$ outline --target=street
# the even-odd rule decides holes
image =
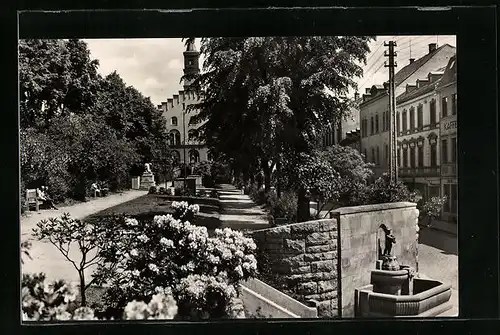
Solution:
[[[457,237],[451,234],[426,228],[420,230],[420,240],[418,252],[419,272],[425,276],[441,281],[446,284],[450,284],[452,288],[452,293],[451,302],[453,305],[453,309],[447,312],[445,316],[451,316],[458,313],[458,250]]]

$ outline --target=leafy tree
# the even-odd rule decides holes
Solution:
[[[364,188],[366,188],[368,179],[373,173],[371,169],[373,164],[365,162],[363,156],[355,149],[338,145],[334,145],[320,152],[320,156],[329,163],[332,168],[337,172],[340,178],[337,184],[338,190],[338,197],[334,199],[329,199],[334,201],[341,205],[348,205],[357,199]]]
[[[72,113],[84,113],[95,106],[95,100],[100,89],[101,77],[97,72],[98,60],[90,60],[90,53],[85,42],[78,40],[72,39],[70,40],[21,40],[19,44],[20,105],[21,128],[32,127],[39,129],[44,129],[50,126],[53,118],[68,115]]]
[[[200,128],[203,138],[211,145],[233,158],[240,167],[245,166],[246,160],[258,160],[265,175],[266,190],[269,188],[271,172],[278,161],[281,152],[308,153],[314,148],[324,125],[337,121],[348,111],[351,101],[345,96],[350,88],[355,87],[354,77],[361,76],[362,70],[358,63],[365,61],[370,37],[304,37],[218,38],[202,38],[200,51],[205,55],[204,73],[195,78],[191,88],[202,91],[203,101],[190,106],[191,110],[199,110],[198,114],[190,120],[195,123],[204,122]],[[299,189],[299,202],[304,202],[305,190]],[[299,215],[299,221],[305,219]]]
[[[40,221],[33,230],[33,236],[40,240],[44,240],[49,242],[58,249],[63,256],[72,264],[77,271],[80,281],[79,289],[82,301],[81,305],[86,307],[86,299],[85,292],[95,280],[94,278],[89,282],[86,281],[85,272],[88,268],[98,264],[101,257],[101,249],[105,244],[105,239],[101,239],[101,232],[97,226],[83,221],[73,219],[66,213],[59,218],[52,218]],[[74,259],[69,255],[71,248],[76,245],[80,253],[80,259]]]
[[[40,128],[44,127],[48,125],[52,117],[60,112],[67,86],[70,80],[68,72],[69,65],[69,59],[64,40],[20,40],[19,45],[19,71],[20,93],[20,122],[21,128],[31,127]]]
[[[145,162],[152,162],[155,174],[166,175],[171,169],[171,157],[167,142],[164,116],[150,101],[134,88],[126,85],[116,72],[102,78],[98,73],[98,60],[92,60],[86,43],[80,40],[20,40],[19,47],[21,141],[21,165],[22,185],[29,187],[38,187],[42,184],[48,185],[55,200],[59,201],[68,196],[84,199],[89,182],[97,179],[109,182],[112,189],[127,187],[130,173],[141,174]]]

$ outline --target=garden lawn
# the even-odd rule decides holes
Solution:
[[[211,235],[215,229],[220,227],[220,207],[218,199],[195,197],[180,197],[148,194],[118,205],[93,214],[85,218],[85,220],[94,221],[98,222],[100,218],[116,215],[124,215],[135,218],[139,220],[152,220],[155,215],[164,215],[172,213],[171,205],[172,201],[186,201],[190,204],[198,204],[200,208],[199,212],[196,216],[192,223],[199,226],[205,226]]]

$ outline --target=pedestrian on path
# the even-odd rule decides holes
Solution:
[[[50,208],[52,208],[58,210],[58,208],[54,205],[53,201],[48,192],[48,187],[46,186],[41,186],[41,188],[39,189],[37,189],[37,196],[41,202],[42,201],[44,204],[48,204]]]

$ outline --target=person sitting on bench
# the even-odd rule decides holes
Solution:
[[[101,191],[98,186],[96,182],[95,182],[91,184],[91,191],[94,197],[101,196]]]
[[[44,204],[46,204],[51,208],[58,210],[58,208],[54,205],[53,201],[50,197],[48,193],[48,187],[42,185],[40,189],[37,189],[37,194],[38,200],[39,200]]]

